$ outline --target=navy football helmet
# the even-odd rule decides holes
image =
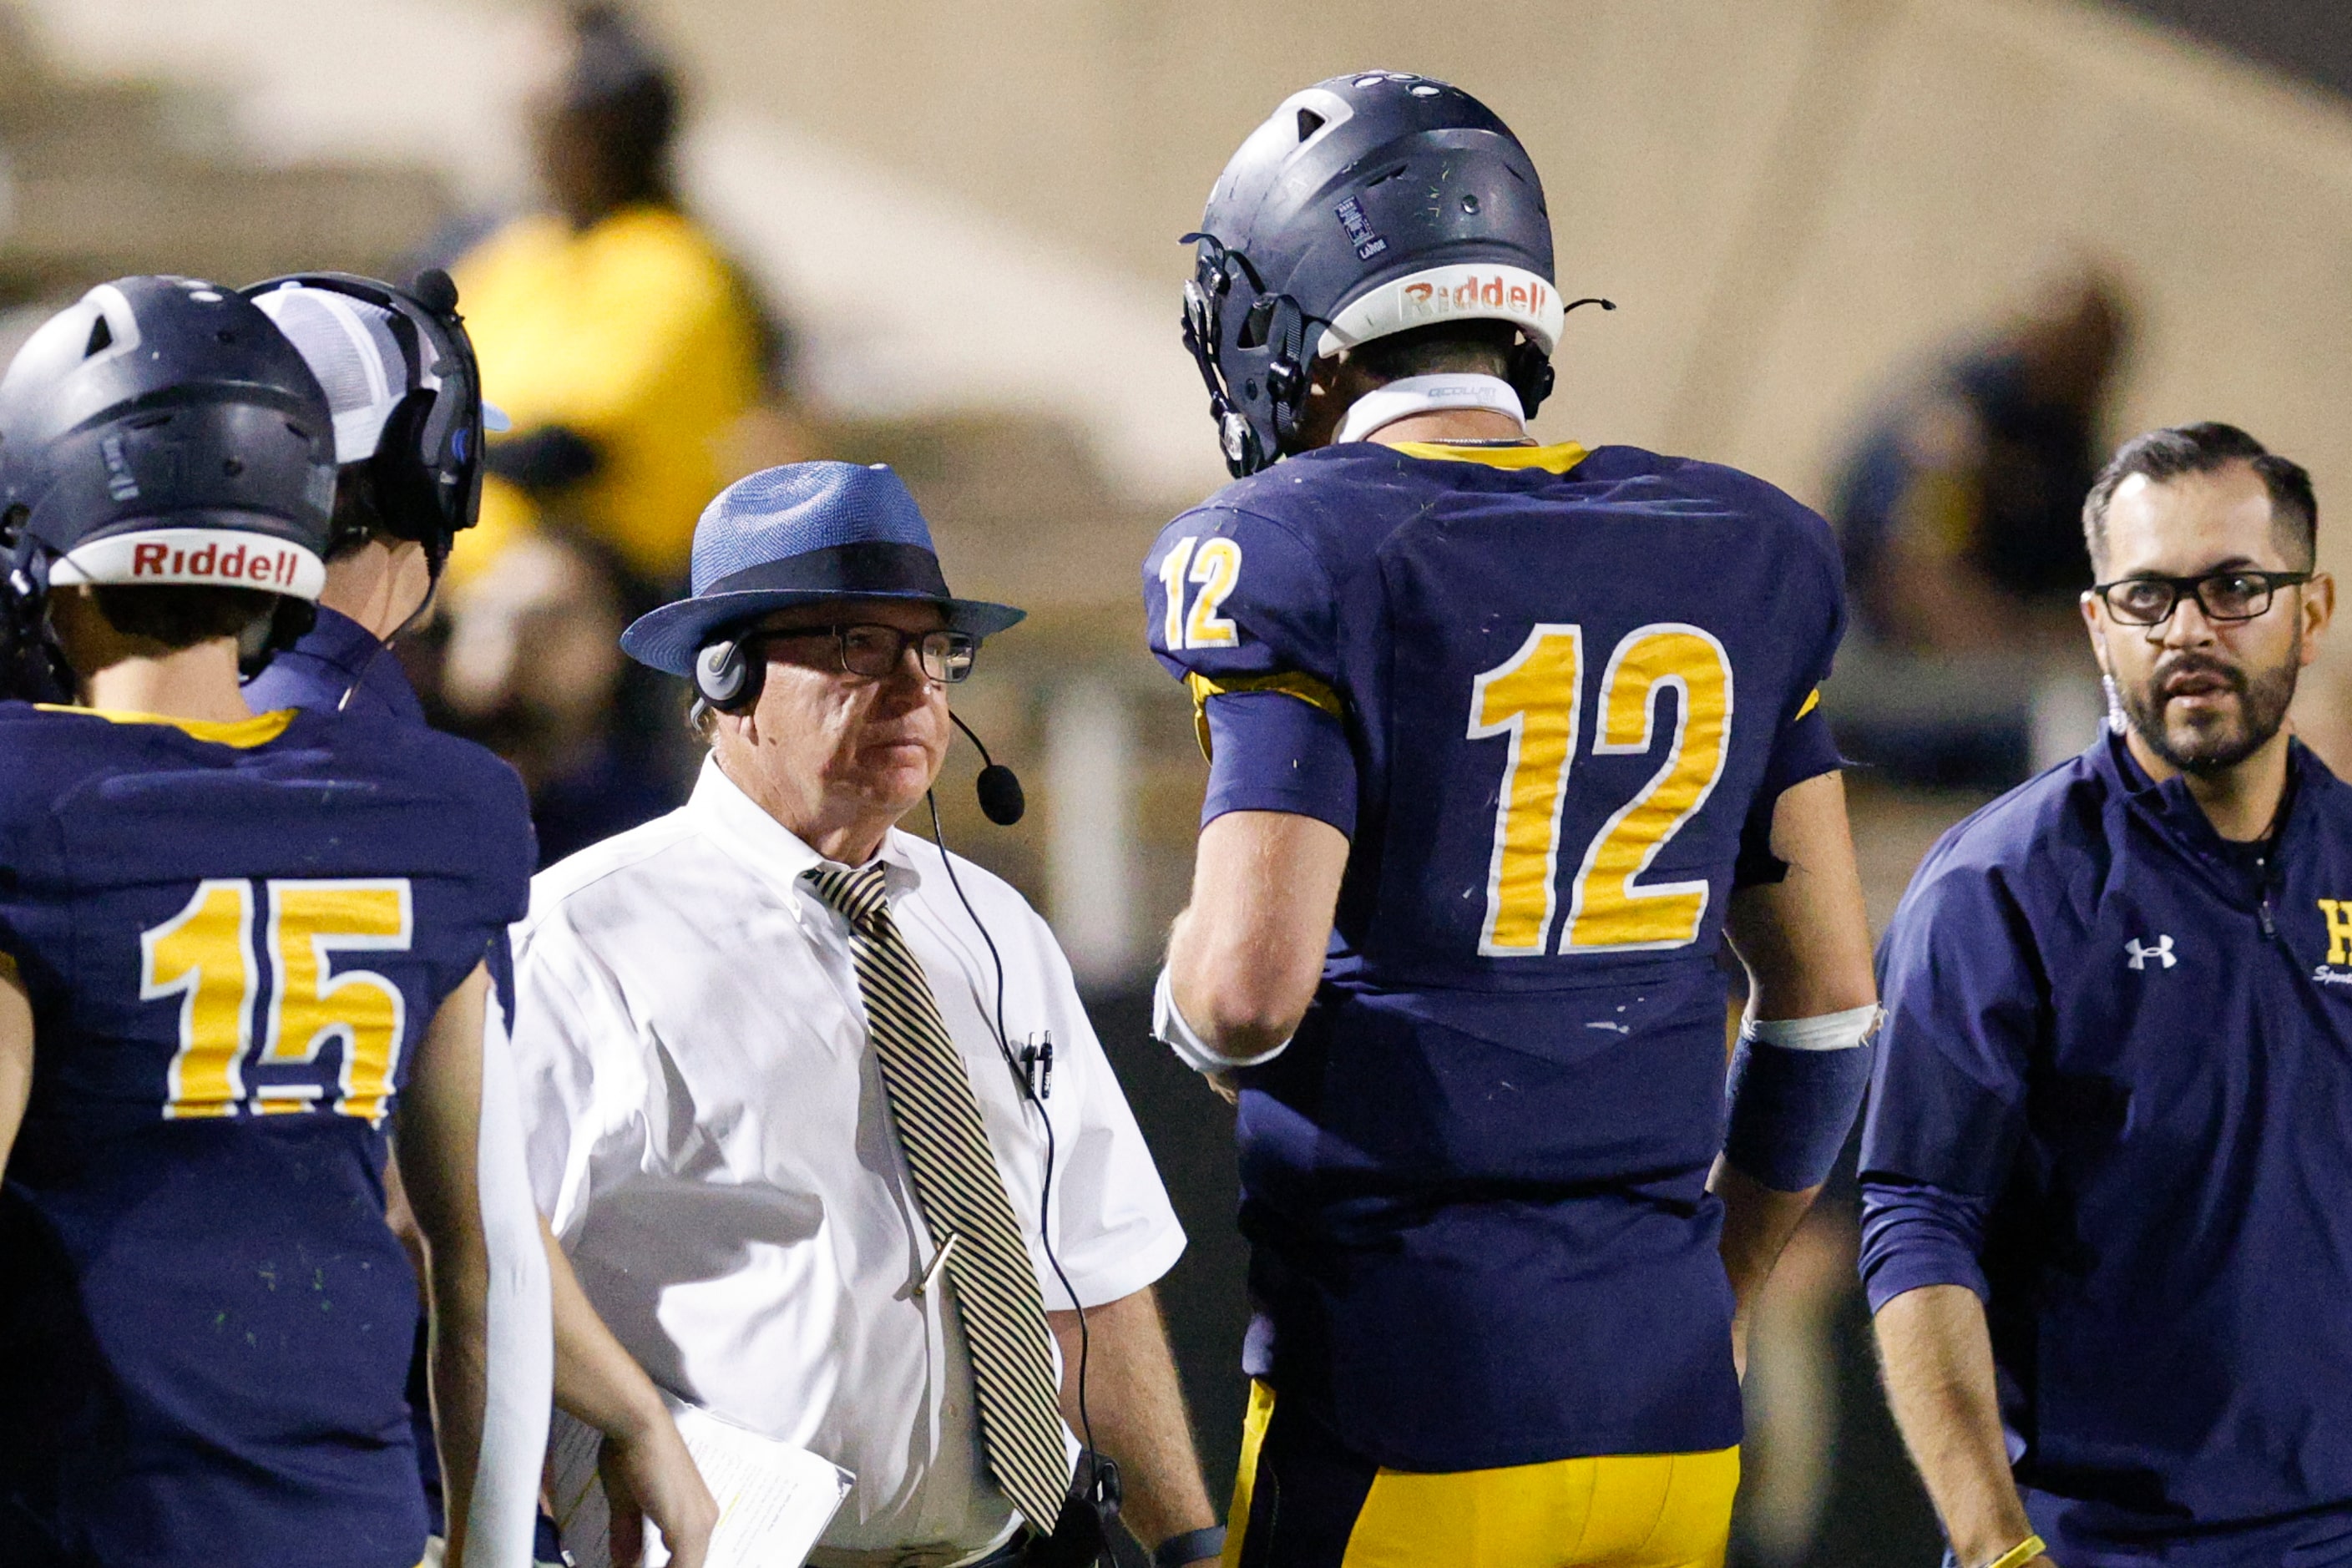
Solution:
[[[458,292],[445,270],[429,268],[406,289],[348,273],[304,273],[273,278],[240,289],[279,326],[325,382],[337,429],[339,460],[364,463],[373,481],[383,525],[395,537],[421,543],[436,582],[458,534],[478,520],[486,422],[502,431],[506,417],[484,405],[475,353],[457,307]],[[360,342],[377,334],[393,353],[364,353]]]
[[[258,309],[233,290],[179,277],[131,277],[97,287],[34,332],[0,378],[0,546],[6,553],[0,585],[0,639],[17,683],[53,684],[58,670],[44,613],[48,588],[64,584],[198,585],[246,588],[278,595],[283,608],[268,642],[282,647],[306,629],[323,582],[336,477],[332,420],[324,392],[299,353]]]
[[[1312,360],[1380,337],[1453,320],[1507,321],[1522,335],[1509,377],[1530,416],[1551,388],[1550,364],[1565,310],[1553,281],[1552,234],[1538,175],[1519,142],[1500,119],[1461,89],[1415,75],[1370,70],[1331,79],[1293,94],[1242,144],[1213,186],[1197,235],[1196,273],[1185,289],[1184,338],[1207,383],[1227,465],[1237,478],[1262,468],[1290,449]]]

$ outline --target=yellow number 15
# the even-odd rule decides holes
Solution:
[[[1594,754],[1646,754],[1653,749],[1656,704],[1669,687],[1680,692],[1676,725],[1664,758],[1643,789],[1612,816],[1583,852],[1572,886],[1559,952],[1679,947],[1695,941],[1705,915],[1709,886],[1704,879],[1654,885],[1636,884],[1665,843],[1706,800],[1725,766],[1733,702],[1732,673],[1723,646],[1711,633],[1684,623],[1659,623],[1637,628],[1619,643],[1603,671]],[[1475,680],[1467,733],[1472,740],[1508,736],[1511,747],[1496,808],[1480,952],[1494,956],[1543,955],[1558,912],[1556,889],[1566,787],[1579,741],[1583,645],[1580,626],[1538,623],[1512,658]]]
[[[253,959],[253,886],[243,879],[207,879],[176,917],[142,934],[142,1000],[180,997],[179,1044],[168,1069],[167,1119],[307,1111],[327,1093],[324,1085],[278,1075],[247,1083],[247,1067],[298,1067],[313,1063],[330,1042],[341,1046],[334,1111],[375,1122],[388,1108],[404,1024],[404,996],[389,978],[363,969],[331,970],[338,951],[406,951],[413,938],[413,911],[408,881],[275,879],[268,883],[266,955],[275,983],[257,1054],[254,1048],[259,971]]]

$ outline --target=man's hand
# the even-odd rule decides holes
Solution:
[[[1747,1363],[1747,1342],[1755,1310],[1787,1241],[1794,1234],[1820,1191],[1818,1187],[1785,1194],[1761,1185],[1718,1156],[1708,1187],[1724,1204],[1724,1224],[1718,1248],[1735,1297],[1732,1336],[1736,1372],[1744,1380]]]
[[[642,1560],[646,1523],[659,1529],[677,1568],[701,1568],[719,1517],[717,1505],[680,1436],[658,1389],[604,1322],[583,1291],[559,1243],[542,1217],[542,1236],[549,1258],[555,1342],[555,1402],[560,1408],[604,1435],[597,1465],[610,1509],[611,1560],[614,1568],[633,1568]]]
[[[598,1452],[598,1470],[610,1510],[610,1546],[612,1568],[636,1568],[642,1561],[647,1522],[659,1530],[677,1568],[702,1568],[719,1517],[718,1507],[667,1412],[629,1435],[606,1434]]]
[[[1091,1357],[1087,1381],[1088,1404],[1095,1433],[1105,1453],[1119,1465],[1126,1491],[1122,1513],[1137,1538],[1151,1548],[1175,1535],[1216,1523],[1199,1468],[1187,1414],[1153,1291],[1150,1287],[1085,1311],[1085,1322]],[[1063,1366],[1062,1412],[1075,1431],[1082,1426],[1076,1394],[1080,1364],[1079,1313],[1055,1310],[1046,1315],[1061,1349]]]
[[[1938,1284],[1898,1294],[1880,1308],[1874,1320],[1889,1403],[1959,1563],[1973,1567],[1993,1562],[2033,1533],[2011,1475],[1998,1404],[1994,1366],[1983,1307],[1974,1293],[1964,1286]],[[2032,1560],[2039,1568],[2054,1568],[2045,1555]]]

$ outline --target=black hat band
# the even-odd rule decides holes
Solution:
[[[749,591],[789,591],[846,596],[920,597],[944,601],[951,598],[936,553],[918,546],[894,542],[861,542],[819,549],[742,569],[707,584],[694,597],[700,598]]]

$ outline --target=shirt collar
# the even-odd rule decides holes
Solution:
[[[801,879],[808,870],[839,864],[827,860],[770,815],[724,773],[714,755],[706,758],[687,807],[703,828],[733,852],[740,861],[784,889],[810,891]],[[919,889],[922,879],[905,835],[895,827],[887,832],[873,862],[884,865],[887,886],[894,896]]]

